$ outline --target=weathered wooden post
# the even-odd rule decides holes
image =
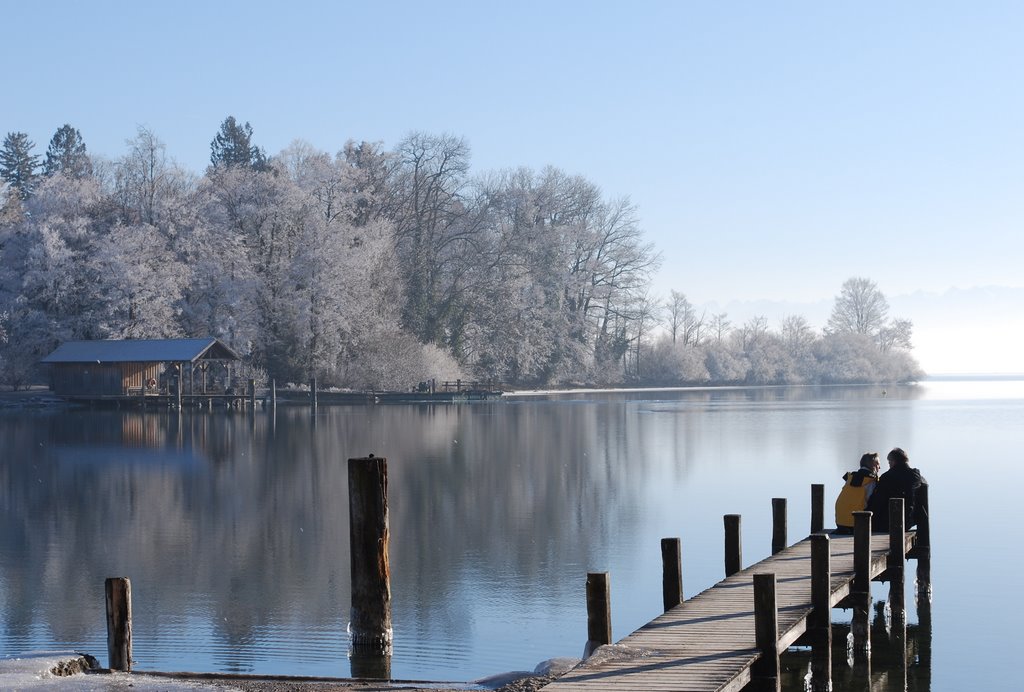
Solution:
[[[811,520],[810,533],[812,534],[824,531],[824,484],[811,484]]]
[[[811,674],[811,692],[832,692],[831,671],[831,653],[832,639],[831,616],[831,585],[830,540],[828,534],[816,532],[811,535],[811,597],[813,609],[808,618],[808,629],[811,635],[812,647]]]
[[[256,403],[256,379],[250,379],[248,383],[249,385],[249,402],[251,411],[255,411]]]
[[[315,412],[317,408],[318,404],[317,385],[317,381],[315,377],[310,379],[310,403],[311,409]]]
[[[348,459],[348,472],[350,511],[351,587],[351,641],[354,649],[369,653],[390,654],[393,636],[391,603],[387,479],[387,459],[371,456],[364,458]]]
[[[904,502],[903,498],[891,498],[889,504],[889,553],[887,559],[887,574],[889,581],[889,595],[888,602],[891,620],[891,631],[902,630],[905,634],[906,624],[905,595],[905,525]]]
[[[176,407],[179,412],[182,410],[182,396],[184,373],[180,363],[175,365],[177,372],[175,384]]]
[[[871,603],[870,584],[871,538],[872,512],[853,512],[854,520],[854,578],[852,583],[850,596],[853,603],[851,629],[854,653],[870,652],[870,619]]]
[[[683,590],[681,564],[681,538],[662,538],[661,543],[663,566],[663,603],[665,612],[683,602]]]
[[[760,655],[751,668],[753,688],[760,691],[772,690],[779,692],[781,683],[779,673],[780,667],[778,649],[778,615],[776,595],[776,574],[753,574],[755,631],[755,642]]]
[[[772,498],[773,523],[772,546],[772,554],[776,554],[784,549],[787,544],[787,502],[786,498]]]
[[[741,517],[741,515],[735,514],[724,515],[725,539],[725,574],[727,578],[738,572],[742,569]]]
[[[585,649],[584,658],[589,657],[598,646],[612,643],[612,636],[610,601],[610,579],[608,571],[597,573],[588,573],[586,583],[586,591],[588,634],[588,639]]]
[[[918,596],[918,600],[927,599],[930,605],[931,599],[930,558],[930,514],[928,490],[928,485],[922,485],[917,491],[915,496],[917,528],[915,547],[913,553],[917,561],[917,580],[916,589]]]
[[[270,401],[272,410],[276,411],[277,401],[276,379],[271,379]]]
[[[130,671],[132,660],[132,635],[131,592],[129,578],[116,577],[105,579],[105,594],[107,629],[108,666],[111,670]]]

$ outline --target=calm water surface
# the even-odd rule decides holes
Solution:
[[[930,627],[910,605],[912,643],[921,658],[910,667],[910,690],[1003,689],[1019,677],[1011,649],[1019,622],[1024,430],[1024,379],[929,381],[915,387],[770,388],[576,394],[472,404],[325,408],[279,408],[277,414],[93,412],[0,412],[0,656],[54,648],[84,650],[106,660],[103,579],[124,575],[132,578],[135,668],[339,676],[352,675],[346,630],[349,606],[347,458],[371,453],[388,458],[395,643],[390,675],[403,679],[468,680],[508,670],[530,669],[550,656],[580,657],[586,639],[585,576],[589,570],[611,574],[614,638],[620,639],[661,611],[660,538],[682,537],[686,595],[705,589],[723,577],[722,514],[742,513],[746,565],[770,553],[771,497],[788,497],[791,541],[807,534],[811,483],[825,483],[829,505],[861,453],[903,446],[931,483],[934,597]],[[875,646],[874,689],[904,689],[886,670],[884,646]],[[797,653],[785,661],[797,681],[807,661]],[[843,689],[844,656],[836,656],[837,689]],[[884,601],[887,587],[876,584],[875,598]],[[835,622],[850,621],[848,612],[834,611]]]

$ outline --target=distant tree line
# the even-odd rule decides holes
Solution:
[[[90,156],[79,131],[66,124],[55,133],[43,158],[25,132],[8,133],[0,154],[0,379],[16,387],[39,378],[34,364],[62,341],[75,339],[217,336],[279,382],[302,382],[313,376],[326,385],[401,390],[426,379],[486,379],[514,385],[847,382],[908,380],[921,375],[910,351],[911,322],[889,319],[884,295],[866,278],[845,283],[827,328],[819,335],[800,317],[787,318],[775,333],[763,318],[733,326],[724,314],[706,316],[675,291],[666,302],[650,297],[650,278],[661,257],[644,237],[629,199],[606,199],[595,183],[552,167],[471,175],[469,146],[460,137],[413,132],[388,151],[376,143],[349,141],[334,155],[297,141],[273,157],[253,143],[253,128],[228,117],[211,142],[210,165],[201,176],[179,167],[153,132],[140,127],[118,160]]]

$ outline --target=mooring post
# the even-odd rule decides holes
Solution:
[[[248,383],[249,385],[249,402],[251,411],[255,411],[256,405],[256,379],[250,379]]]
[[[787,544],[787,502],[786,498],[772,498],[773,525],[772,544],[772,554],[776,554],[784,549]]]
[[[276,410],[277,398],[276,379],[272,379],[270,389],[270,402],[272,410]]]
[[[903,498],[891,498],[889,502],[889,553],[887,559],[887,574],[889,581],[889,592],[888,603],[891,620],[891,632],[895,633],[899,630],[905,631],[906,626],[905,593],[905,525],[904,502]]]
[[[132,662],[132,624],[130,579],[122,577],[105,579],[105,594],[107,629],[108,666],[111,670],[130,671]]]
[[[392,639],[392,621],[389,552],[389,532],[387,478],[387,459],[371,456],[364,458],[348,459],[348,470],[350,513],[351,587],[351,641],[353,646],[383,655],[390,654]]]
[[[310,403],[311,409],[315,412],[318,406],[317,383],[316,377],[312,377],[310,381]]]
[[[588,628],[588,639],[585,650],[584,658],[589,657],[598,646],[612,643],[612,636],[610,601],[610,579],[608,571],[607,572],[588,573],[586,583],[587,620]]]
[[[665,612],[683,602],[683,591],[681,561],[681,538],[662,538],[661,543],[663,566],[663,603]]]
[[[811,682],[810,692],[832,692],[831,672],[831,653],[832,639],[831,616],[831,586],[830,541],[828,534],[817,532],[811,535],[811,597],[813,609],[808,618],[808,626],[812,642]]]
[[[850,595],[853,602],[851,629],[854,653],[862,653],[870,650],[870,623],[871,605],[870,582],[872,512],[853,512],[854,520],[854,577]]]
[[[918,600],[925,599],[930,603],[932,589],[930,575],[930,513],[928,491],[928,485],[922,485],[915,494],[915,516],[917,523],[917,532],[914,552],[917,562],[917,582],[916,589],[918,596]]]
[[[811,484],[811,520],[810,533],[813,534],[824,531],[824,484]]]
[[[751,668],[753,688],[760,691],[774,690],[776,692],[780,690],[778,642],[778,616],[776,596],[776,574],[753,574],[755,631],[755,642],[760,655]]]
[[[724,515],[725,539],[725,575],[728,577],[738,572],[742,569],[741,520],[741,515],[735,514]]]

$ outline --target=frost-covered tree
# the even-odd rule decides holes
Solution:
[[[886,322],[889,308],[887,300],[874,281],[860,277],[853,277],[844,282],[834,304],[833,309],[828,321],[827,330],[833,333],[853,333],[875,337]]]
[[[72,178],[79,178],[91,175],[92,171],[92,163],[86,151],[86,147],[80,132],[69,124],[65,124],[57,130],[51,139],[48,147],[43,165],[43,174],[48,177],[59,173]]]
[[[25,200],[29,198],[34,191],[38,178],[39,156],[31,153],[35,145],[24,132],[9,132],[5,138],[0,153],[0,179],[9,184],[16,190],[20,199]]]
[[[168,158],[165,145],[149,128],[139,127],[135,137],[127,141],[129,152],[115,163],[113,173],[113,199],[119,210],[119,222],[125,225],[149,224],[167,232],[168,228],[190,203],[188,197],[194,186],[192,177]]]
[[[267,163],[264,151],[252,143],[253,129],[248,121],[243,125],[239,124],[233,116],[228,116],[222,123],[218,132],[211,143],[211,166],[215,169],[233,167],[245,167],[257,170],[263,169]]]

